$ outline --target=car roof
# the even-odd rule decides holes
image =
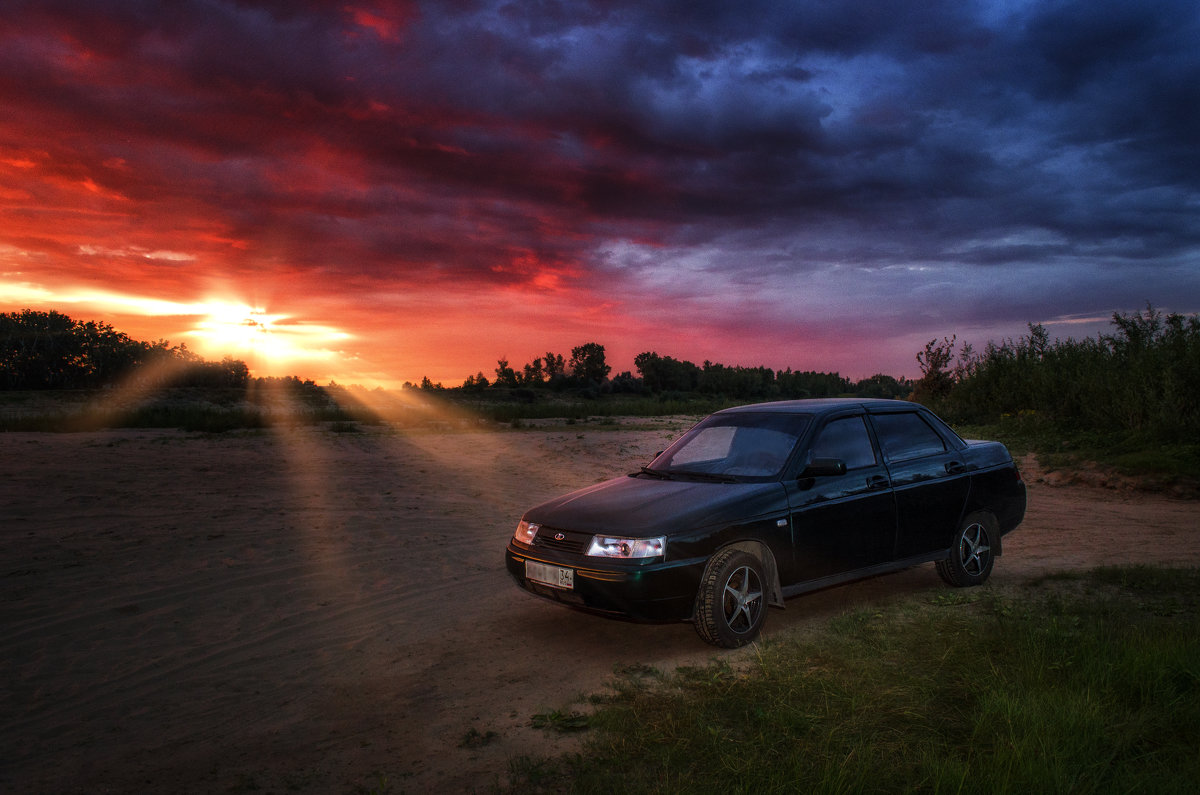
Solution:
[[[821,415],[849,409],[861,408],[868,412],[878,412],[890,410],[915,410],[924,408],[916,403],[899,400],[860,398],[821,398],[767,402],[733,407],[716,412],[717,414],[736,413],[787,413]]]

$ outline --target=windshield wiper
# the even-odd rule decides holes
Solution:
[[[703,472],[680,470],[671,470],[670,474],[709,482],[724,483],[738,483],[742,481],[734,475]]]
[[[663,480],[671,480],[671,475],[666,472],[653,469],[647,466],[642,466],[639,473],[632,473],[635,475],[641,474]]]

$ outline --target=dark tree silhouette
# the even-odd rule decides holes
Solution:
[[[892,376],[884,374],[877,374],[861,380],[854,385],[853,390],[857,396],[867,398],[876,398],[893,399],[907,397],[912,391],[912,384],[906,379],[898,379]]]
[[[605,348],[598,343],[590,342],[572,349],[572,356],[570,362],[571,373],[576,378],[584,382],[602,383],[607,377],[612,368],[605,363]]]
[[[953,358],[956,335],[949,338],[945,338],[939,343],[935,338],[927,343],[923,352],[918,353],[916,357],[923,376],[917,381],[915,392],[918,400],[938,399],[948,394],[954,386],[954,378],[949,366]]]
[[[501,357],[497,362],[497,366],[494,371],[496,376],[494,384],[499,387],[515,387],[518,385],[516,372],[509,364],[507,357]]]
[[[544,382],[546,377],[543,367],[543,361],[540,357],[523,366],[523,373],[520,378],[521,383],[526,386],[541,386]]]
[[[172,384],[183,386],[244,386],[250,377],[246,363],[229,357],[218,363],[205,362],[182,345],[172,348],[164,339],[151,343],[134,340],[105,322],[75,320],[59,312],[44,312],[26,309],[18,312],[0,314],[0,388],[14,390],[94,388],[114,383],[133,374],[150,371],[151,366],[163,364]]]
[[[547,352],[543,358],[543,368],[547,381],[553,381],[557,377],[565,376],[565,362],[564,357],[560,354],[555,354],[551,352]]]
[[[645,389],[655,393],[667,391],[692,392],[698,388],[700,376],[700,368],[690,361],[680,361],[668,356],[661,356],[654,352],[645,352],[636,356],[634,360],[635,366],[641,375]]]
[[[476,375],[467,377],[462,386],[463,390],[471,392],[479,392],[489,387],[489,382],[480,370]]]

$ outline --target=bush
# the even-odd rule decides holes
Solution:
[[[1049,422],[1075,431],[1126,432],[1167,439],[1200,434],[1200,322],[1198,316],[1163,315],[1149,306],[1144,312],[1112,315],[1116,332],[1093,339],[1050,341],[1044,327],[1030,324],[1028,336],[991,344],[979,355],[964,347],[952,374],[946,372],[947,358],[937,358],[949,388],[918,390],[917,397],[954,423],[988,423],[1005,416],[1034,414]],[[940,354],[947,351],[931,342]]]

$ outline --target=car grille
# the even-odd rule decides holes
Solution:
[[[543,526],[538,531],[533,544],[537,547],[578,554],[584,554],[591,542],[592,534],[564,530]],[[562,535],[561,539],[556,536]]]

